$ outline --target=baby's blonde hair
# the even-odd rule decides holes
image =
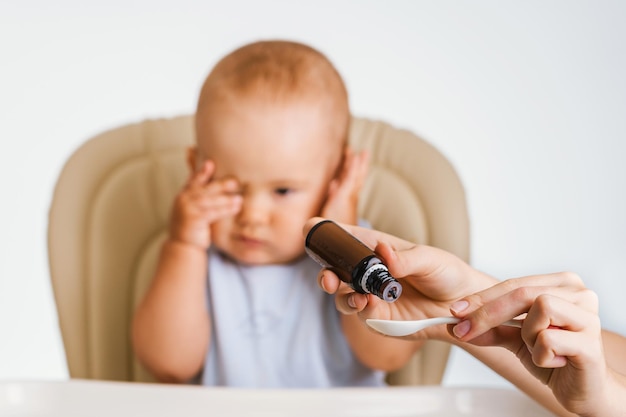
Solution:
[[[197,109],[197,115],[208,105],[225,98],[259,96],[267,99],[269,103],[277,103],[300,99],[312,99],[329,105],[334,117],[340,122],[339,134],[346,141],[349,125],[349,111],[347,90],[341,76],[326,56],[312,47],[293,41],[273,40],[271,41],[261,41],[245,45],[228,54],[218,62],[206,79],[200,93]]]

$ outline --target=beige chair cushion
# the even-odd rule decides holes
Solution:
[[[150,120],[108,131],[88,141],[73,154],[64,167],[54,192],[49,221],[49,258],[52,283],[71,377],[134,381],[152,381],[151,377],[134,358],[129,338],[131,318],[135,307],[150,283],[161,244],[165,237],[170,207],[174,197],[188,175],[185,159],[186,148],[193,143],[193,119],[189,115],[170,119]],[[359,205],[360,215],[377,228],[416,242],[442,247],[467,260],[469,243],[467,214],[463,189],[451,165],[434,148],[411,133],[393,128],[384,123],[354,118],[350,141],[355,149],[369,148],[372,155],[372,164]],[[429,341],[408,367],[389,376],[390,382],[396,384],[434,384],[440,382],[449,350],[447,345]]]

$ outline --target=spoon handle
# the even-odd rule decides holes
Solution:
[[[366,324],[381,333],[390,336],[398,336],[396,337],[406,336],[420,331],[428,327],[441,324],[455,324],[461,321],[459,318],[448,316],[446,317],[437,317],[419,320],[408,321],[396,320],[367,319]],[[502,323],[502,325],[521,328],[523,320],[510,320]]]
[[[511,319],[513,320],[509,320],[501,324],[502,325],[510,327],[514,327],[521,328],[523,323],[523,319]]]

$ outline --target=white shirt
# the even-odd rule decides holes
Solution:
[[[241,266],[213,250],[209,250],[208,293],[208,308],[211,319],[212,333],[202,379],[203,385],[266,388],[285,388],[359,386],[384,386],[384,373],[366,368],[354,357],[341,329],[340,318],[334,304],[334,296],[325,293],[318,288],[316,278],[321,267],[306,255],[289,265]]]

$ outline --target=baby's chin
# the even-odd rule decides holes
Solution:
[[[277,255],[279,254],[272,254],[260,252],[248,252],[246,253],[230,251],[229,250],[216,247],[217,251],[223,256],[234,262],[247,266],[285,265],[288,264],[295,263],[301,260],[305,255],[304,249],[296,253]]]

